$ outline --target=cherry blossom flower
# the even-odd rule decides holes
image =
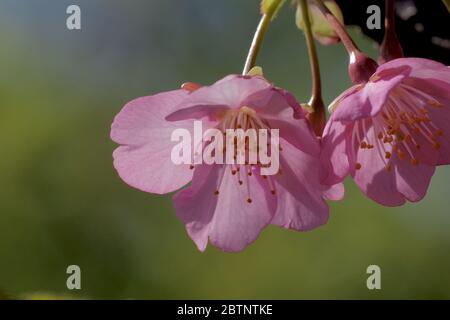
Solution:
[[[210,86],[200,87],[190,84],[181,89],[136,99],[128,103],[116,117],[112,125],[111,138],[120,145],[114,152],[114,165],[121,178],[129,185],[149,193],[166,194],[177,190],[192,181],[191,185],[180,191],[173,198],[177,215],[184,224],[189,235],[201,251],[205,250],[208,240],[222,250],[234,252],[242,250],[256,239],[262,229],[271,224],[300,231],[307,231],[326,223],[328,218],[328,208],[325,198],[337,200],[343,197],[343,188],[341,184],[330,186],[321,184],[320,143],[313,132],[302,110],[291,94],[274,86],[260,76],[248,76],[230,75]],[[187,164],[175,165],[171,160],[171,151],[174,145],[171,139],[172,132],[178,128],[192,130],[193,122],[201,120],[205,129],[216,128],[222,131],[229,129],[279,129],[279,171],[274,175],[261,174],[263,164]]]
[[[324,132],[322,160],[326,169],[323,182],[331,184],[338,182],[350,174],[363,192],[370,198],[383,205],[390,206],[402,205],[407,201],[415,202],[421,200],[425,195],[437,165],[450,164],[450,69],[441,63],[419,58],[399,58],[385,63],[378,67],[368,81],[355,85],[340,95],[330,106],[332,114]]]

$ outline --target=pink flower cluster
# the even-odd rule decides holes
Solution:
[[[450,69],[437,62],[416,58],[400,58],[380,65],[367,82],[358,84],[345,91],[330,106],[331,115],[322,137],[315,135],[306,113],[292,95],[270,83],[261,76],[230,75],[210,86],[186,85],[181,89],[136,99],[128,103],[116,117],[112,125],[111,138],[120,145],[114,152],[114,166],[122,179],[131,186],[149,193],[164,194],[186,187],[174,195],[173,199],[177,215],[184,224],[189,235],[202,252],[209,242],[225,251],[237,252],[243,249],[257,238],[262,229],[271,224],[299,231],[310,230],[327,223],[329,212],[326,200],[341,200],[344,194],[342,182],[347,176],[352,176],[359,187],[369,198],[383,205],[396,206],[409,201],[418,201],[425,195],[436,166],[450,163]],[[279,129],[279,173],[269,176],[261,174],[261,164],[175,164],[170,160],[172,147],[171,134],[177,128],[193,129],[193,121],[202,120],[203,127],[223,130],[231,128]]]

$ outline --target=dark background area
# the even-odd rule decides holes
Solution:
[[[450,65],[450,15],[445,6],[442,0],[396,0],[396,30],[404,51],[405,56],[410,57],[422,57],[439,61],[446,65]],[[336,0],[344,14],[344,20],[347,25],[358,25],[365,34],[381,44],[384,34],[384,27],[380,30],[376,29],[368,29],[366,24],[367,18],[367,8],[371,5],[378,5],[381,9],[383,17],[385,0]]]

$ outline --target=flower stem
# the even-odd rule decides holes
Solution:
[[[312,86],[312,91],[310,103],[314,101],[322,101],[321,82],[320,70],[318,58],[315,44],[311,27],[311,23],[309,15],[307,0],[299,0],[301,5],[302,17],[304,22],[305,30],[305,35],[308,49],[308,53],[310,62],[312,78],[313,81]]]
[[[274,17],[282,6],[286,0],[262,0],[261,5],[261,10],[262,16],[255,33],[247,56],[243,72],[243,75],[245,75],[255,66],[257,57],[264,37],[269,24]]]
[[[355,54],[360,51],[347,32],[342,24],[324,4],[322,0],[316,0],[319,9],[325,17],[330,25],[331,25],[341,40],[350,56],[353,52]]]
[[[315,0],[319,9],[325,17],[331,26],[332,26],[344,45],[350,57],[349,69],[349,75],[353,83],[356,84],[367,82],[374,73],[378,66],[376,62],[361,52],[347,32],[344,26],[324,4],[322,0]]]
[[[382,63],[398,58],[403,57],[403,51],[400,43],[397,37],[395,26],[395,0],[385,0],[385,32],[383,41],[381,45],[380,52],[379,62]]]
[[[245,75],[255,66],[257,57],[266,31],[270,22],[272,18],[270,14],[263,14],[253,38],[245,64],[243,72],[243,75]]]
[[[302,16],[304,23],[304,31],[308,49],[308,54],[310,63],[312,80],[312,89],[310,101],[308,103],[307,108],[309,112],[308,117],[317,136],[321,136],[326,123],[325,112],[325,108],[322,97],[320,67],[311,25],[307,0],[299,0]]]
[[[390,27],[394,29],[395,29],[395,0],[386,0],[385,3],[385,26],[386,28]]]

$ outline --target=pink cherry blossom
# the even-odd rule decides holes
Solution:
[[[163,194],[177,190],[192,181],[191,185],[180,191],[173,198],[177,215],[184,224],[189,235],[196,244],[199,250],[204,251],[209,240],[212,244],[225,251],[237,252],[243,249],[257,238],[261,230],[270,224],[301,231],[307,231],[326,223],[328,218],[328,207],[324,199],[340,199],[343,195],[342,184],[331,186],[321,184],[320,144],[306,119],[304,111],[290,94],[274,86],[262,77],[230,75],[208,87],[186,86],[189,90],[176,90],[137,99],[128,103],[116,117],[112,125],[111,138],[121,145],[114,152],[114,165],[120,176],[126,183],[145,192]],[[192,129],[194,121],[201,120],[204,128],[217,128],[223,130],[229,128],[279,129],[280,143],[280,169],[278,174],[267,176],[261,174],[261,165],[252,165],[220,164],[176,165],[171,162],[170,153],[175,143],[169,138],[175,128]]]
[[[324,132],[322,160],[326,169],[324,179],[325,183],[337,183],[350,173],[359,187],[368,197],[381,204],[388,206],[397,206],[409,201],[413,202],[421,200],[425,195],[437,165],[450,164],[450,70],[444,65],[427,59],[411,58],[400,58],[382,64],[366,83],[355,85],[340,95],[330,107],[332,114]]]

